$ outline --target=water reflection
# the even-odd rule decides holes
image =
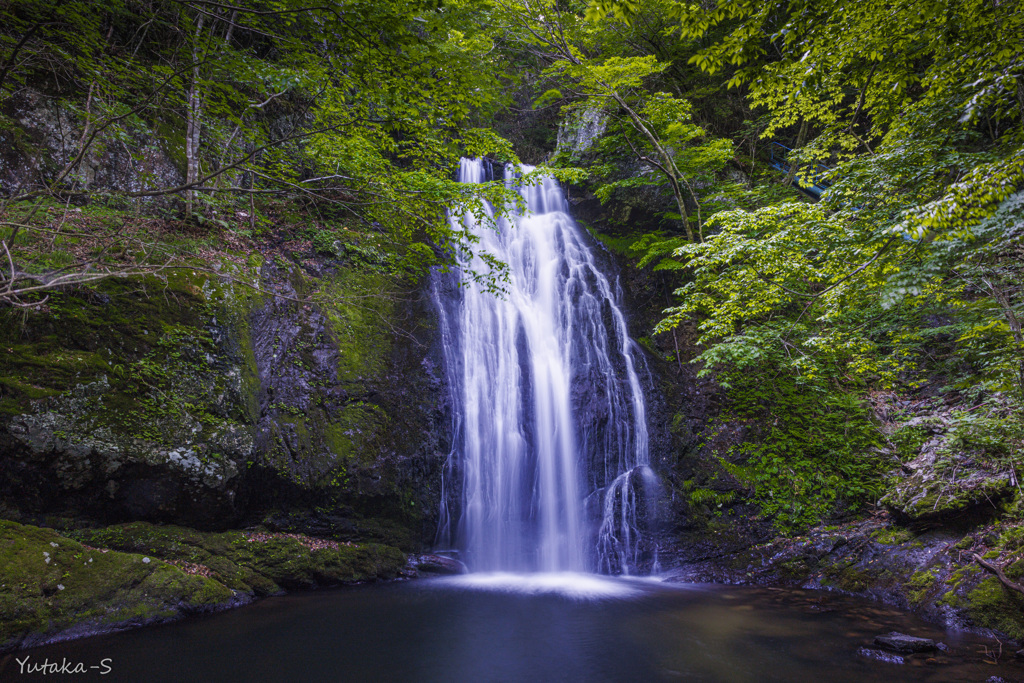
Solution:
[[[170,625],[17,652],[18,659],[87,661],[112,660],[110,675],[74,675],[74,680],[133,681],[529,681],[722,681],[742,683],[757,681],[983,681],[996,674],[1012,680],[1024,677],[1024,668],[1012,660],[986,665],[984,649],[995,644],[975,636],[945,632],[909,616],[872,603],[819,593],[746,588],[665,585],[652,581],[565,574],[547,575],[493,574],[326,591],[266,600],[250,607]],[[945,641],[949,651],[907,656],[901,666],[857,655],[879,633],[896,630]],[[20,676],[14,656],[7,656],[0,665],[1,680],[54,680],[54,676]]]

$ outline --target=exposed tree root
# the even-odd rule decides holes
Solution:
[[[977,564],[986,570],[994,574],[999,581],[1006,587],[1019,593],[1024,594],[1024,586],[1010,580],[1003,571],[1002,568],[987,561],[977,554],[973,554],[973,558]]]

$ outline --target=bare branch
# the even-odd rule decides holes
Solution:
[[[22,37],[13,50],[0,72],[0,90],[4,85],[7,76],[14,64],[17,55],[27,42],[34,34],[38,29],[44,26],[49,25],[56,22],[40,22],[33,25]]]
[[[1010,589],[1019,593],[1024,594],[1024,586],[1013,581],[1008,578],[1000,567],[988,562],[976,553],[971,555],[975,562],[981,567],[995,575],[1002,585]]]

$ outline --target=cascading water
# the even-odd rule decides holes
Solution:
[[[471,570],[633,572],[641,561],[643,519],[656,482],[649,466],[645,403],[637,370],[638,347],[629,337],[617,295],[570,215],[561,187],[550,177],[530,185],[518,183],[516,169],[506,168],[506,182],[523,196],[528,211],[509,220],[497,218],[496,229],[469,216],[452,216],[453,227],[464,227],[479,239],[472,257],[459,265],[463,275],[457,288],[454,276],[435,275],[434,292],[441,323],[448,383],[454,407],[454,447],[447,470],[438,544],[461,546]],[[487,270],[481,253],[488,253],[508,265],[506,293],[497,295],[464,273]],[[483,160],[461,160],[460,182],[484,183],[491,169]]]

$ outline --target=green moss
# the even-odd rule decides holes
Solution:
[[[234,589],[264,595],[275,593],[284,588],[310,587],[318,584],[355,582],[395,577],[405,563],[405,554],[396,548],[375,544],[345,545],[311,550],[293,537],[274,536],[268,540],[251,540],[245,533],[237,531],[210,533],[174,526],[160,526],[138,522],[99,529],[74,532],[75,536],[92,545],[148,554],[162,559],[188,562],[208,567],[217,580]]]
[[[13,646],[32,633],[53,634],[85,621],[99,626],[171,616],[183,609],[199,609],[230,600],[233,593],[222,584],[207,577],[190,575],[151,556],[118,552],[102,552],[46,529],[0,520],[0,649]]]
[[[906,582],[905,586],[908,599],[913,603],[923,603],[928,595],[937,584],[937,569],[931,569],[916,573]]]
[[[995,577],[987,577],[967,596],[968,612],[976,624],[1000,631],[1016,639],[1024,639],[1024,596],[1005,588]]]
[[[354,520],[355,530],[359,537],[369,539],[384,545],[397,547],[407,551],[411,551],[420,546],[420,542],[413,534],[407,526],[387,519],[375,518]]]
[[[619,236],[599,232],[583,222],[579,221],[588,231],[591,235],[611,251],[621,256],[633,256],[630,249],[633,245],[642,235],[638,233],[636,234],[627,234]]]
[[[982,571],[980,567],[972,563],[972,564],[965,565],[954,571],[946,578],[946,583],[955,589],[977,576]]]
[[[237,353],[241,366],[241,397],[244,410],[243,416],[247,421],[255,423],[258,419],[260,407],[259,400],[260,381],[255,353],[252,343],[250,316],[254,308],[264,302],[267,297],[260,292],[231,282],[225,283],[209,280],[209,299],[219,307],[220,315],[234,333],[232,337],[237,343]],[[250,255],[244,265],[222,263],[222,270],[226,274],[244,281],[255,281],[264,260],[260,253]]]
[[[1012,551],[1024,546],[1024,526],[1012,526],[1005,529],[1001,534],[999,540],[1000,547],[1007,551]]]
[[[957,609],[964,608],[965,600],[954,591],[949,591],[943,595],[936,601],[936,605],[943,606],[948,606]]]
[[[333,452],[345,459],[353,459],[365,465],[371,465],[374,458],[374,451],[369,447],[383,431],[387,424],[387,415],[376,405],[360,401],[346,406],[340,411],[332,424],[326,426],[322,434]]]
[[[328,317],[340,353],[338,363],[339,379],[344,383],[378,376],[386,370],[386,363],[391,347],[392,334],[387,322],[394,317],[394,300],[389,291],[391,283],[387,277],[375,271],[363,269],[342,269],[329,278],[320,281],[316,300]]]
[[[823,583],[853,593],[863,592],[874,584],[876,577],[870,572],[851,564],[833,564],[822,569]]]
[[[914,538],[914,534],[908,530],[900,527],[893,526],[876,529],[871,535],[877,542],[888,545],[898,545],[909,541]]]
[[[783,561],[776,566],[780,578],[790,580],[801,580],[813,571],[813,567],[811,558],[798,557]]]
[[[7,354],[0,354],[0,376],[6,377],[5,388],[23,403],[95,381],[105,375],[118,389],[118,367],[123,368],[152,351],[164,325],[195,328],[200,322],[198,311],[202,310],[202,299],[183,285],[176,286],[151,278],[136,280],[113,279],[101,283],[98,296],[84,298],[68,293],[56,293],[51,300],[49,313],[32,313],[25,318],[12,311],[0,311],[0,345],[6,346]],[[148,296],[161,290],[166,289],[163,296]]]

